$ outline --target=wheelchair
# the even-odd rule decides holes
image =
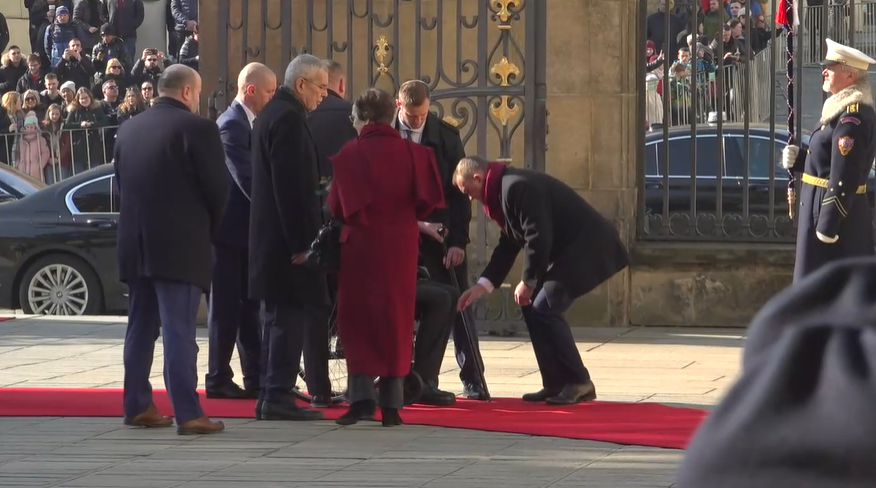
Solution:
[[[334,405],[346,402],[347,376],[347,367],[343,347],[339,339],[337,324],[337,303],[335,302],[328,320],[329,334],[328,348],[329,352],[329,377],[331,384],[331,403]],[[418,373],[412,370],[415,358],[412,354],[410,371],[404,380],[404,397],[405,405],[410,405],[418,401],[425,387],[425,383]],[[309,403],[313,398],[306,390],[306,374],[304,360],[302,355],[296,386],[293,390],[293,394],[298,398]],[[427,281],[431,278],[425,267],[420,266],[417,273],[418,281]],[[419,324],[419,314],[415,310],[414,334],[412,339],[415,344],[417,331]],[[375,381],[375,389],[379,388],[379,376]]]

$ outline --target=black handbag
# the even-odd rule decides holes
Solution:
[[[340,267],[340,244],[342,224],[332,218],[328,223],[324,224],[311,244],[310,248],[306,255],[306,266],[323,272],[337,272]]]

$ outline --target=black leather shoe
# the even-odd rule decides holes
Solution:
[[[449,406],[455,404],[456,398],[453,393],[440,390],[437,387],[427,386],[421,394],[419,399],[416,403],[425,405],[442,406]]]
[[[336,420],[336,424],[343,426],[346,426],[355,424],[361,420],[373,420],[373,416],[375,412],[376,408],[375,402],[371,400],[361,400],[363,401],[354,402],[347,411]]]
[[[319,420],[325,419],[322,412],[301,408],[294,404],[282,403],[272,403],[259,399],[256,404],[255,415],[256,420],[287,420],[296,421]]]
[[[385,427],[391,427],[395,426],[404,425],[401,416],[400,418],[399,410],[394,408],[381,408],[382,418],[382,425]]]
[[[563,390],[559,389],[551,389],[543,388],[537,392],[524,394],[522,397],[522,400],[528,402],[543,402],[547,400],[547,398],[555,396],[559,394]]]
[[[311,401],[311,407],[316,408],[329,408],[332,404],[332,400],[330,396],[326,395],[313,395]]]
[[[462,396],[467,399],[484,401],[487,399],[486,394],[483,387],[479,384],[471,383],[463,383],[463,389]]]
[[[566,385],[559,394],[550,397],[545,400],[547,404],[562,405],[570,405],[588,401],[592,401],[596,399],[596,390],[592,381],[585,384],[578,384]]]
[[[254,399],[258,398],[258,391],[253,392],[245,390],[235,383],[230,383],[218,388],[208,389],[206,391],[206,397],[209,399]]]

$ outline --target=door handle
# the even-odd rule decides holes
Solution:
[[[761,192],[769,192],[769,186],[761,185],[749,185],[749,189],[750,191]]]
[[[102,230],[111,230],[116,228],[117,224],[114,220],[110,219],[89,219],[87,222],[88,225]]]

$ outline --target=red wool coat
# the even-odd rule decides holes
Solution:
[[[412,356],[414,315],[419,237],[417,222],[444,204],[442,187],[434,155],[431,149],[402,139],[397,131],[387,124],[370,124],[364,127],[358,138],[349,142],[332,158],[333,174],[329,203],[334,217],[343,223],[340,270],[338,277],[338,331],[345,352],[349,374],[402,377],[408,374]]]

